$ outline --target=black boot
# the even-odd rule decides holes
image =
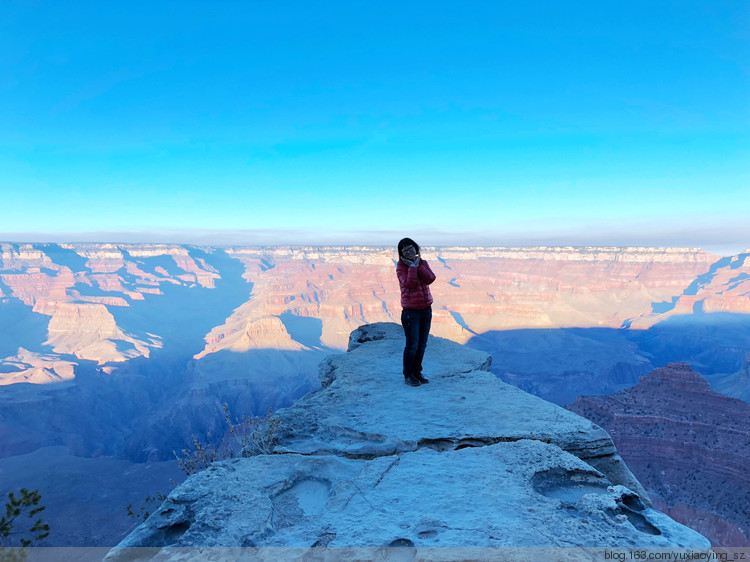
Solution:
[[[429,383],[429,380],[422,376],[421,373],[418,373],[414,375],[417,380],[422,384],[426,384]]]
[[[405,384],[416,387],[416,386],[420,386],[420,381],[413,375],[406,375],[405,378]]]

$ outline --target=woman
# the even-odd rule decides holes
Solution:
[[[410,238],[404,238],[398,244],[399,261],[397,265],[397,276],[400,283],[402,312],[401,319],[406,338],[406,343],[403,355],[403,372],[405,379],[405,383],[411,386],[417,386],[430,382],[422,374],[422,363],[430,330],[432,313],[431,306],[433,302],[429,286],[436,278],[426,260],[421,259],[419,245]]]

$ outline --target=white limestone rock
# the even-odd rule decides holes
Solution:
[[[424,373],[432,382],[416,388],[405,385],[400,370],[403,334],[397,324],[374,324],[353,331],[348,354],[327,359],[321,366],[322,389],[310,393],[292,407],[276,412],[283,424],[274,453],[220,462],[192,477],[172,492],[161,508],[114,550],[109,558],[126,557],[124,547],[203,546],[242,547],[466,547],[615,546],[708,548],[707,539],[650,508],[635,479],[618,456],[606,432],[585,419],[503,383],[488,372],[490,356],[439,338],[430,338]],[[169,548],[158,557],[170,558]]]
[[[308,454],[331,454],[366,457],[410,451],[424,447],[445,450],[525,439],[532,439],[555,444],[606,473],[613,483],[625,485],[636,491],[650,503],[643,489],[619,457],[609,435],[601,428],[579,416],[502,382],[489,372],[491,357],[483,352],[467,348],[445,339],[430,337],[424,364],[424,375],[432,381],[415,389],[404,384],[401,369],[404,340],[402,327],[391,323],[378,323],[364,326],[351,333],[349,353],[330,357],[321,363],[319,374],[323,388],[306,396],[291,408],[277,412],[283,423],[278,451]]]

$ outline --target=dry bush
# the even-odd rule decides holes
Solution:
[[[221,443],[213,446],[210,442],[211,433],[206,433],[206,444],[202,443],[197,437],[192,436],[193,448],[192,452],[183,447],[180,456],[175,450],[173,453],[178,461],[180,469],[184,471],[188,477],[189,476],[206,469],[214,462],[220,460],[224,460],[233,456],[232,451],[225,445]]]
[[[228,409],[228,404],[224,403],[224,413],[229,432],[240,446],[240,456],[247,457],[263,454],[272,454],[280,421],[278,418],[274,417],[270,407],[265,417],[261,418],[248,418],[244,415],[240,418],[235,418],[235,423],[232,422]]]
[[[228,444],[226,439],[217,444],[210,444],[210,432],[206,436],[206,444],[193,436],[193,450],[182,449],[181,454],[173,451],[181,469],[189,476],[208,468],[213,462],[230,458],[237,456],[248,457],[260,454],[272,454],[280,421],[269,408],[265,417],[261,418],[243,416],[232,421],[227,402],[223,404],[225,421],[229,432],[239,446],[239,451],[235,452]]]

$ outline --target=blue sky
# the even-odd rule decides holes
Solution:
[[[746,1],[604,2],[295,2],[258,0],[238,2],[3,2],[0,11],[0,239],[106,239],[232,243],[391,243],[402,234],[420,238],[420,243],[686,245],[726,252],[750,247],[750,5]]]

